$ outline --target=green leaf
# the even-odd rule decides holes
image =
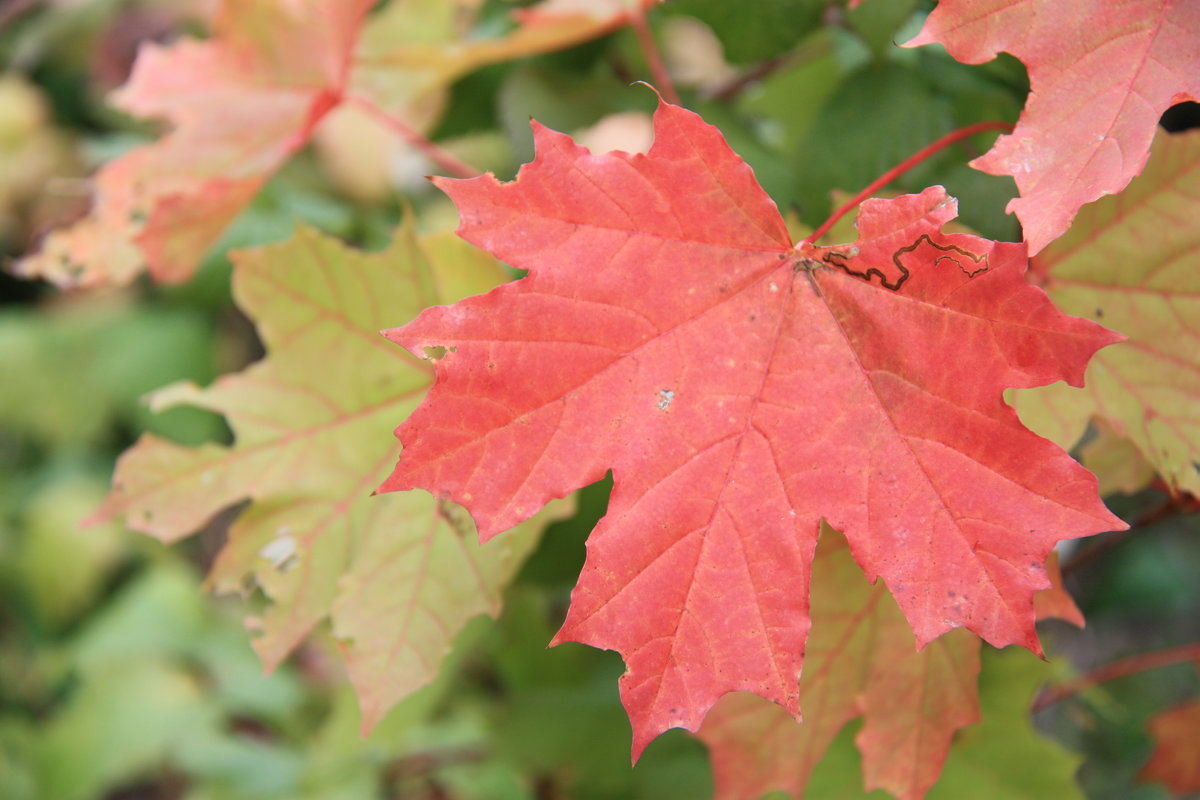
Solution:
[[[1032,722],[1029,709],[1036,693],[1055,668],[1025,651],[1009,648],[1003,651],[989,650],[985,652],[980,683],[980,700],[984,723],[963,730],[952,748],[941,778],[927,796],[929,800],[955,800],[966,797],[979,800],[1023,800],[1027,798],[1083,799],[1074,777],[1082,759],[1038,734]]]
[[[156,421],[140,418],[136,402],[143,394],[167,382],[183,379],[208,380],[212,376],[211,335],[201,317],[190,311],[143,308],[132,310],[120,295],[100,295],[68,301],[52,311],[36,315],[19,311],[0,312],[0,363],[4,364],[6,376],[0,398],[0,424],[21,432],[37,443],[63,450],[106,441],[115,424],[132,422],[193,440],[201,440],[221,431],[207,415]]]
[[[804,144],[795,153],[802,213],[806,222],[817,225],[831,212],[829,195],[835,188],[855,193],[874,179],[953,128],[949,103],[934,91],[919,73],[903,65],[888,63],[868,66],[846,77],[822,106]],[[928,161],[904,175],[898,182],[901,189],[918,190],[927,185],[932,167]]]
[[[98,601],[108,579],[122,557],[126,536],[117,525],[108,524],[86,532],[78,529],[77,522],[102,499],[104,490],[96,480],[80,475],[71,475],[49,484],[29,499],[23,517],[23,535],[19,538],[13,566],[33,610],[42,624],[51,629],[59,629],[76,618]]]
[[[849,26],[858,33],[877,58],[895,57],[897,50],[894,44],[907,38],[898,34],[902,26],[911,19],[917,5],[916,0],[892,0],[892,2],[869,2],[847,10],[846,15]]]
[[[156,659],[138,659],[92,674],[57,716],[49,722],[37,751],[36,769],[42,800],[85,800],[99,795],[108,787],[133,778],[157,765],[172,749],[208,723],[215,710],[204,702],[202,687],[196,677],[179,667]]]
[[[751,3],[731,3],[726,0],[678,0],[671,7],[675,12],[696,17],[710,26],[722,42],[727,60],[736,63],[750,63],[765,60],[781,54],[790,49],[819,23],[824,4],[821,0],[757,0]]]
[[[983,722],[961,730],[952,745],[939,780],[926,795],[927,800],[1027,800],[1032,797],[1071,800],[1084,797],[1073,776],[1083,760],[1035,731],[1028,708],[1038,689],[1056,668],[1027,652],[1011,648],[1002,651],[984,649],[979,691]],[[861,734],[853,724],[839,734],[813,772],[806,795],[827,800],[882,800],[892,796],[882,791],[864,792],[861,761],[854,744]]]

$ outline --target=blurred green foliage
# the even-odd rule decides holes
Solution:
[[[105,493],[114,458],[143,430],[189,444],[228,436],[221,419],[194,409],[151,415],[138,399],[148,391],[182,378],[205,384],[260,354],[252,329],[230,304],[228,249],[284,239],[301,220],[370,248],[382,246],[401,213],[400,194],[373,202],[350,199],[334,190],[319,156],[310,150],[279,174],[226,236],[194,282],[166,290],[143,283],[126,290],[68,297],[0,275],[0,797],[9,800],[157,799],[216,800],[418,798],[697,798],[712,792],[704,748],[678,730],[656,740],[636,767],[628,765],[629,726],[616,696],[620,659],[573,644],[547,651],[583,558],[583,539],[604,510],[607,483],[586,489],[578,516],[553,527],[510,591],[502,618],[470,625],[440,680],[397,707],[367,739],[360,737],[357,707],[327,632],[317,637],[276,674],[264,676],[238,619],[260,598],[217,601],[205,594],[201,576],[220,544],[223,519],[180,547],[166,548],[111,525],[78,528]],[[811,227],[828,215],[834,189],[854,191],[916,150],[957,127],[985,119],[1015,119],[1028,89],[1022,67],[1010,59],[967,68],[934,48],[906,52],[891,45],[912,33],[929,3],[874,0],[853,11],[817,0],[676,0],[655,12],[652,21],[660,32],[697,19],[711,27],[727,61],[681,87],[686,102],[723,130],[780,206]],[[150,128],[107,109],[102,96],[120,82],[139,38],[164,38],[198,27],[187,3],[95,0],[0,6],[0,60],[22,87],[0,98],[0,250],[11,260],[79,205],[82,168],[144,139]],[[1048,797],[1036,782],[1049,771],[1068,775],[1079,760],[1084,794],[1096,798],[1163,798],[1163,790],[1134,782],[1151,744],[1143,726],[1151,715],[1198,691],[1195,671],[1185,664],[1102,685],[1039,714],[1037,724],[1079,754],[1023,773],[1032,732],[1024,710],[990,698],[1031,697],[1042,680],[1065,669],[1009,652],[987,656],[982,685],[986,724],[964,732],[936,797],[965,797],[1004,778],[998,797]],[[573,132],[618,112],[652,110],[654,97],[628,82],[645,74],[633,33],[624,30],[570,51],[487,68],[456,83],[436,137],[491,136],[492,168],[509,174],[532,155],[528,119]],[[1193,579],[1200,559],[1200,525],[1194,515],[1161,521],[1070,576],[1069,584],[1090,620],[1086,632],[1047,625],[1048,648],[1084,666],[1200,638],[1200,594]],[[1002,213],[1012,183],[967,169],[963,151],[946,151],[900,179],[904,191],[941,181],[961,200],[964,223],[994,238],[1015,238],[1014,222]],[[851,725],[814,778],[814,794],[823,798],[863,796]],[[405,197],[425,221],[454,218],[440,195],[412,190]],[[1010,773],[998,777],[976,767],[971,748],[998,748],[1003,742]],[[1129,520],[1165,501],[1159,492],[1114,500]],[[504,26],[510,4],[492,0],[481,25]],[[30,158],[28,146],[54,140],[54,159]]]

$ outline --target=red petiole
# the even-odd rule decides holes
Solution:
[[[1031,711],[1037,712],[1065,699],[1099,684],[1145,671],[1175,664],[1193,661],[1200,665],[1200,644],[1191,644],[1127,657],[1099,667],[1074,679],[1043,690],[1034,702]]]
[[[844,216],[898,177],[937,152],[961,140],[982,132],[995,130],[1011,134],[1013,125],[997,121],[986,121],[964,127],[947,134],[911,156],[879,177],[837,210],[810,235],[797,244],[797,248],[804,244],[811,244],[825,234]]]

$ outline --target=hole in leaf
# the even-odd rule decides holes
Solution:
[[[287,572],[298,564],[299,558],[296,539],[286,533],[286,528],[281,528],[276,534],[275,538],[258,551],[258,555],[267,560],[271,566],[280,572]]]
[[[1196,128],[1200,128],[1200,103],[1186,101],[1174,105],[1167,109],[1160,118],[1160,127],[1169,132],[1174,133]]]

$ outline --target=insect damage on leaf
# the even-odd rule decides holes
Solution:
[[[851,275],[870,281],[872,276],[879,277],[882,287],[898,292],[911,274],[910,265],[930,264],[934,267],[953,266],[961,270],[967,277],[972,278],[988,269],[988,255],[974,253],[954,245],[942,245],[933,241],[928,234],[922,234],[916,241],[895,251],[891,259],[896,271],[890,275],[877,267],[866,264],[861,265],[861,272],[854,257],[858,254],[857,248],[850,248],[847,253],[830,247],[825,254],[823,261]]]
[[[956,203],[939,187],[891,200],[868,200],[860,206],[857,241],[846,247],[793,246],[777,208],[717,131],[691,112],[662,102],[655,116],[655,142],[648,154],[595,154],[535,122],[536,158],[512,180],[437,180],[460,209],[460,235],[528,275],[487,294],[433,309],[386,335],[418,356],[431,346],[457,347],[456,357],[436,363],[437,381],[424,403],[396,431],[405,449],[382,491],[423,488],[466,505],[485,540],[525,519],[547,501],[614,473],[608,513],[589,537],[587,560],[556,642],[577,641],[620,652],[627,664],[620,691],[633,725],[635,756],[666,727],[696,729],[713,703],[728,691],[751,690],[799,715],[797,687],[808,629],[809,572],[822,518],[845,534],[853,556],[870,580],[883,577],[922,646],[955,627],[966,627],[998,646],[1015,642],[1038,652],[1032,595],[1048,584],[1042,564],[1056,541],[1124,527],[1098,500],[1095,478],[1057,447],[1025,430],[1002,398],[1003,389],[1067,381],[1078,386],[1090,355],[1120,338],[1087,320],[1066,317],[1024,279],[1025,247],[940,230],[956,213]]]

